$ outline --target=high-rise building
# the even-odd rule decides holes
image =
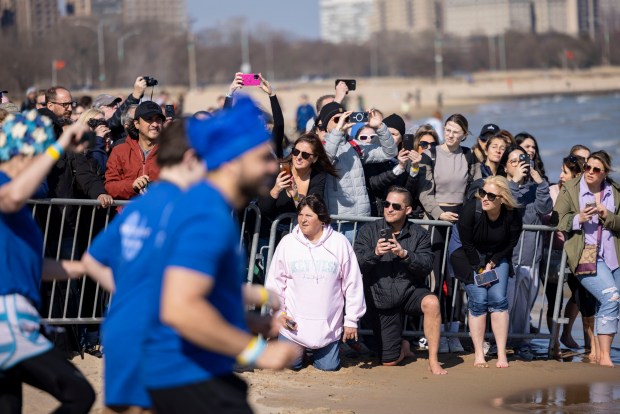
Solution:
[[[324,41],[335,43],[347,42],[356,43],[362,43],[368,40],[371,32],[370,25],[370,18],[373,6],[373,0],[320,0],[320,15],[321,37]]]
[[[372,32],[377,32],[394,31],[412,33],[441,30],[441,0],[375,0],[373,3],[373,10],[370,20],[370,24]]]
[[[92,12],[92,0],[65,0],[64,5],[65,3],[65,15],[70,16],[78,16],[82,17],[87,16],[91,16]]]
[[[17,31],[30,37],[41,37],[46,35],[55,29],[60,17],[58,4],[58,0],[18,0],[16,3],[16,25]]]
[[[531,0],[444,0],[444,33],[464,37],[475,35],[495,36],[504,33],[509,30],[528,31],[532,30]]]
[[[15,28],[16,20],[15,22],[16,14],[16,0],[0,0],[0,28],[2,31],[9,30]]]
[[[186,0],[124,0],[122,16],[124,23],[130,24],[140,22],[156,22],[159,24],[167,24],[171,26],[184,29],[188,27],[188,20],[186,4]]]

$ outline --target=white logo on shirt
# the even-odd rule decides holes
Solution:
[[[147,225],[147,219],[141,217],[139,212],[132,212],[127,218],[120,227],[120,231],[122,248],[122,255],[124,260],[130,261],[134,259],[143,247],[145,241],[151,233],[151,229]]]

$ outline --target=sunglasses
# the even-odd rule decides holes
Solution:
[[[436,147],[438,143],[434,142],[420,141],[418,145],[423,149],[427,149],[430,147]]]
[[[494,202],[499,196],[500,198],[503,196],[488,192],[483,189],[481,187],[478,191],[478,197],[479,195],[480,199],[484,199],[486,196],[489,201]]]
[[[398,211],[400,211],[406,207],[401,204],[397,203],[392,203],[388,201],[385,201],[383,202],[385,210],[391,206],[393,210]]]
[[[371,140],[379,135],[373,134],[371,135],[360,135],[358,138],[358,140],[362,141]]]
[[[594,167],[588,164],[586,164],[584,168],[586,172],[591,172],[595,174],[600,174],[604,171],[602,169],[598,167]]]
[[[308,160],[312,155],[315,155],[304,151],[301,151],[296,148],[294,148],[291,152],[294,157],[296,157],[300,155],[301,153],[301,155],[304,160]]]

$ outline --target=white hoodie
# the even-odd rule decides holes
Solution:
[[[344,235],[333,231],[330,226],[324,226],[322,236],[316,244],[311,243],[303,234],[297,224],[291,234],[286,235],[277,246],[269,270],[265,286],[279,294],[283,311],[297,322],[297,331],[291,331],[282,327],[280,334],[306,348],[319,349],[341,338],[344,318],[344,326],[357,328],[357,323],[366,310],[361,272],[353,249]]]

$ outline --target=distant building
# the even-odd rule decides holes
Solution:
[[[188,20],[187,9],[185,0],[124,0],[122,13],[124,23],[128,24],[140,22],[156,22],[165,24],[184,29],[188,28]]]
[[[370,17],[372,13],[373,4],[373,0],[320,0],[320,16],[321,36],[322,40],[333,43],[340,43],[344,42],[355,43],[362,43],[368,40],[371,32],[370,25]]]
[[[444,33],[456,36],[466,37],[474,35],[496,36],[504,33],[509,30],[532,31],[531,0],[444,0],[444,14],[445,20]]]
[[[29,37],[41,37],[50,33],[55,29],[60,17],[58,5],[58,0],[19,0],[15,2],[15,23],[17,30],[20,34],[25,34]]]
[[[0,0],[0,28],[3,32],[9,30],[14,29],[16,24],[15,17],[16,19],[16,0]]]
[[[370,20],[371,32],[377,32],[396,31],[410,33],[418,33],[429,31],[442,30],[442,7],[441,0],[374,0],[373,5],[372,14]]]

